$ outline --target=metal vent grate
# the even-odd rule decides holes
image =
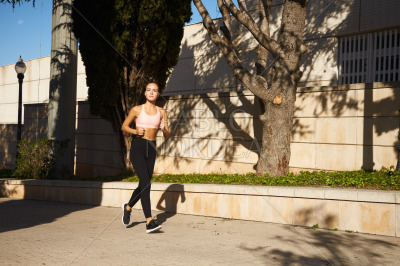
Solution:
[[[394,29],[385,31],[358,35],[339,38],[339,84],[365,83],[399,81],[400,79],[400,29]]]

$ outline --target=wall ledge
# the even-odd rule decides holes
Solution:
[[[239,185],[152,183],[151,201],[153,210],[186,214],[218,217],[307,226],[318,224],[320,228],[336,228],[340,230],[350,230],[358,232],[400,237],[400,191],[389,191],[319,187],[282,187]],[[54,201],[94,205],[118,207],[128,199],[139,183],[133,182],[110,182],[51,180],[28,180],[0,179],[0,197]],[[141,208],[139,203],[134,208]]]
[[[175,186],[168,188],[172,185],[178,183],[152,183],[152,191],[188,192],[195,193],[225,194],[234,195],[244,195],[299,198],[310,199],[335,200],[383,203],[396,204],[400,204],[400,191],[387,191],[379,190],[357,189],[336,188],[324,187],[299,187],[240,185],[210,184],[184,183],[179,183],[179,186]],[[113,189],[125,189],[132,190],[136,188],[138,184],[137,182],[111,182],[89,181],[59,180],[38,180],[30,179],[26,180],[8,179],[0,179],[0,184],[5,185],[22,185],[50,187],[92,188]]]

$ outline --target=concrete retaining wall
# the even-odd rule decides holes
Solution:
[[[310,226],[317,224],[321,228],[330,228],[382,235],[400,237],[400,192],[389,191],[320,188],[245,186],[202,184],[179,184],[153,183],[151,195],[153,210],[195,215],[199,215],[297,225]],[[37,180],[4,180],[0,181],[0,196],[16,198],[66,202],[106,206],[119,207],[128,200],[137,183],[119,182],[100,182]],[[139,202],[136,208],[141,207]]]

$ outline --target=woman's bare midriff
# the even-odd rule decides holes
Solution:
[[[145,130],[144,135],[141,137],[148,140],[154,141],[156,140],[156,136],[158,131],[158,127],[157,129],[153,128],[144,128]]]

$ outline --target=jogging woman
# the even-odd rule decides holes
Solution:
[[[159,86],[155,83],[148,83],[145,90],[146,103],[138,106],[134,106],[130,111],[122,126],[122,131],[137,135],[131,147],[130,154],[130,159],[139,179],[138,187],[134,190],[128,203],[123,204],[123,214],[122,221],[125,226],[129,225],[131,212],[132,208],[140,198],[146,221],[146,233],[150,233],[161,229],[161,225],[158,225],[156,221],[152,219],[151,211],[150,196],[151,180],[153,173],[156,155],[156,136],[159,129],[163,132],[164,138],[169,138],[170,134],[167,121],[167,114],[164,109],[155,105],[155,103],[159,95]],[[132,129],[130,126],[135,119],[136,129]]]

